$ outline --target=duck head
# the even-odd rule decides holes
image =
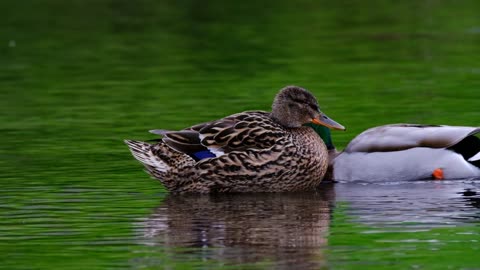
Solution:
[[[343,126],[333,120],[320,111],[318,103],[315,97],[307,90],[297,86],[287,86],[278,93],[275,98],[272,105],[272,117],[285,127],[296,128],[308,123],[312,123],[318,125],[322,125],[332,129],[345,130]]]

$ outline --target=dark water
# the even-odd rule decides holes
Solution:
[[[198,259],[217,261],[229,264],[261,264],[268,265],[277,269],[290,269],[295,267],[308,268],[317,268],[325,264],[322,250],[327,242],[327,235],[330,222],[333,199],[333,190],[329,186],[325,192],[320,192],[285,194],[245,194],[202,196],[169,196],[144,223],[145,229],[144,234],[146,244],[165,246],[172,248],[195,248],[190,251]],[[172,252],[172,258],[178,257],[182,252]]]
[[[480,185],[476,182],[445,182],[439,183],[423,182],[402,184],[396,183],[374,184],[357,183],[347,184],[325,184],[316,192],[285,194],[247,194],[168,196],[141,225],[145,245],[169,247],[168,255],[172,258],[195,262],[200,259],[230,265],[246,264],[277,269],[317,269],[327,267],[358,267],[358,265],[373,264],[380,267],[391,267],[392,262],[380,255],[393,250],[384,248],[382,242],[390,243],[400,259],[407,258],[407,262],[401,263],[396,267],[410,267],[414,264],[407,257],[417,253],[426,245],[426,249],[418,255],[421,259],[418,264],[444,253],[453,261],[478,251],[478,227],[473,227],[480,218]],[[461,255],[450,249],[450,243],[465,245]],[[366,236],[372,235],[373,241],[357,241],[353,233]],[[362,259],[352,259],[360,253],[367,253]],[[478,264],[472,259],[473,264],[461,262],[455,266]],[[374,250],[367,251],[364,246],[373,244]],[[457,232],[463,237],[454,237]],[[396,238],[388,239],[393,233]],[[463,228],[456,231],[457,226]]]
[[[147,129],[178,129],[244,110],[269,109],[274,94],[285,85],[296,84],[310,89],[318,98],[323,111],[349,129],[346,133],[334,132],[336,146],[342,148],[357,134],[369,127],[386,123],[405,122],[478,126],[480,90],[480,3],[476,1],[272,1],[106,1],[71,1],[0,1],[0,133],[0,269],[118,269],[263,268],[348,269],[371,268],[400,269],[479,269],[477,258],[480,246],[478,181],[396,183],[394,179],[387,179],[383,185],[366,183],[323,185],[316,192],[292,194],[248,194],[213,196],[169,196],[158,182],[151,180],[128,152],[123,139],[153,139]]]
[[[343,202],[348,202],[348,212],[352,214],[358,222],[374,227],[384,227],[388,229],[409,230],[413,231],[445,226],[465,224],[474,224],[480,220],[480,197],[478,180],[471,181],[459,181],[429,182],[395,183],[371,184],[367,183],[359,184],[339,184],[335,188],[337,194],[336,199]]]

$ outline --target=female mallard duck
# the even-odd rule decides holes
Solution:
[[[329,118],[320,111],[316,98],[304,88],[289,86],[282,89],[273,100],[272,112],[256,111],[248,111],[228,116],[222,119],[193,126],[180,131],[171,131],[155,130],[151,132],[164,136],[155,144],[129,140],[125,141],[135,158],[145,166],[149,174],[160,180],[170,192],[198,192],[202,193],[217,192],[268,192],[297,191],[311,189],[317,186],[323,178],[328,166],[328,155],[326,147],[321,138],[309,127],[302,124],[313,123],[322,125],[335,129],[344,129],[344,127]]]
[[[368,129],[353,139],[341,153],[335,152],[334,148],[329,139],[329,130],[322,130],[324,137],[333,154],[330,163],[333,173],[333,180],[344,181],[362,180],[369,181],[381,181],[392,180],[396,181],[430,179],[464,179],[480,177],[480,139],[474,135],[480,133],[480,127],[442,126],[407,124],[393,124]]]

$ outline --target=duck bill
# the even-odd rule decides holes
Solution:
[[[322,113],[321,112],[318,118],[313,118],[311,122],[314,124],[318,125],[322,125],[331,129],[340,130],[346,130],[346,128],[342,125],[338,123],[324,114]]]

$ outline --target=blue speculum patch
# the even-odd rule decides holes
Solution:
[[[208,158],[216,157],[216,155],[212,153],[212,152],[208,150],[204,150],[204,151],[195,152],[192,157],[197,161]]]

